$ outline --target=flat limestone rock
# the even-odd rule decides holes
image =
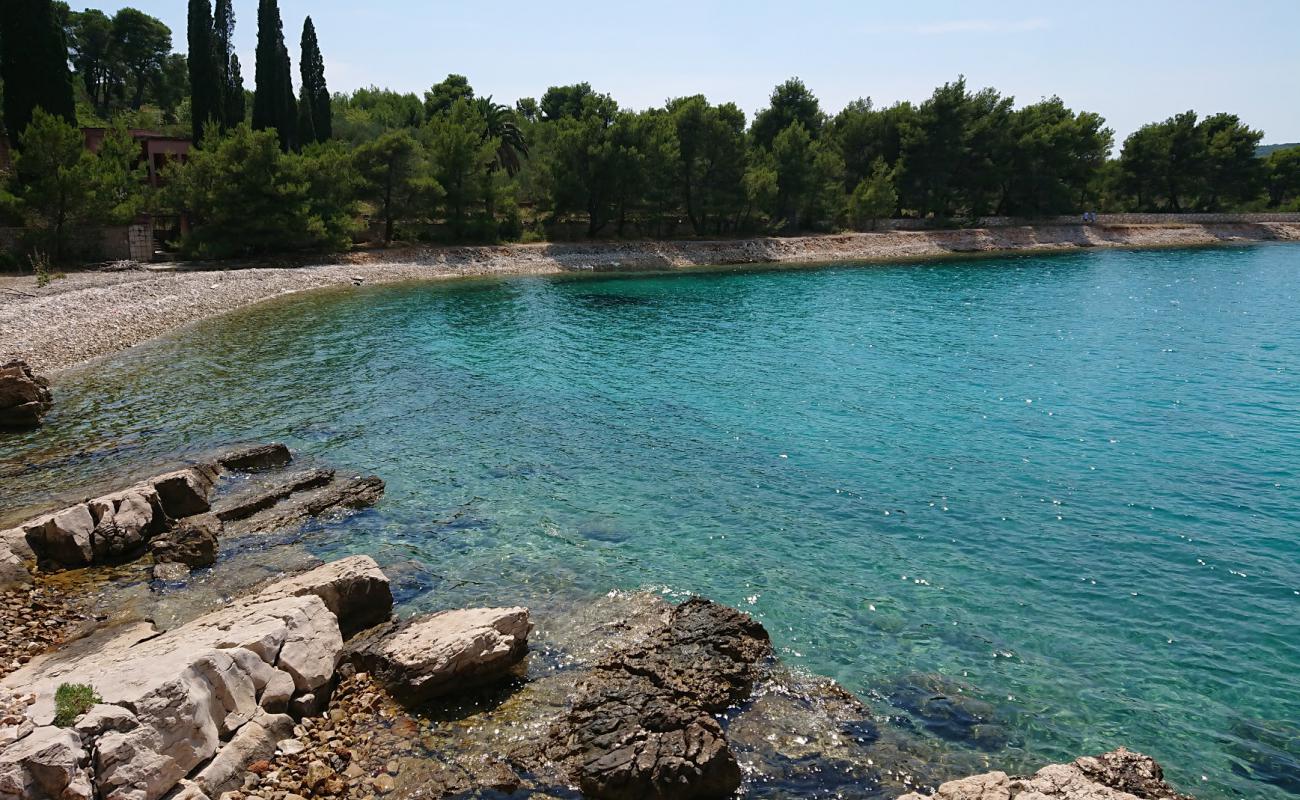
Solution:
[[[6,543],[0,540],[0,593],[6,592],[25,587],[31,584],[33,580],[31,573],[21,559],[15,555]]]
[[[524,656],[532,627],[526,607],[484,608],[446,611],[415,619],[399,627],[396,633],[366,647],[361,658],[395,694],[413,703],[423,702],[450,691],[474,687],[501,677]]]
[[[1030,777],[1016,778],[1001,772],[993,772],[944,783],[932,797],[936,800],[1192,800],[1189,796],[1178,793],[1164,782],[1161,767],[1150,757],[1121,748],[1115,751],[1094,757],[1083,757],[1070,764],[1048,765]],[[930,800],[931,796],[909,793],[899,800]]]
[[[282,580],[268,586],[259,593],[262,597],[316,595],[337,618],[345,638],[359,631],[387,621],[392,613],[393,599],[388,579],[380,569],[374,559],[368,556],[353,556],[331,562],[309,572]]]
[[[158,800],[174,790],[181,778],[195,777],[194,787],[214,797],[243,778],[242,763],[252,754],[266,754],[292,731],[282,712],[294,697],[327,697],[344,646],[338,620],[321,595],[331,596],[339,609],[349,609],[349,599],[384,596],[392,605],[384,577],[370,559],[350,560],[342,566],[329,565],[266,592],[243,599],[162,634],[144,625],[130,626],[111,635],[107,632],[36,659],[0,680],[0,687],[36,697],[25,713],[36,726],[48,725],[54,716],[53,692],[62,683],[90,684],[103,701],[77,721],[77,731],[85,736],[86,753],[93,753],[85,797],[92,797],[91,786],[102,800]],[[10,766],[2,773],[12,786],[28,780],[29,768]],[[28,746],[31,733],[0,751],[4,759]],[[82,797],[74,792],[51,796]],[[354,592],[352,585],[368,587]]]

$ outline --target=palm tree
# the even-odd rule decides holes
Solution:
[[[483,140],[497,139],[498,143],[493,161],[488,170],[504,169],[509,176],[514,177],[521,169],[521,155],[525,158],[529,156],[528,146],[522,131],[518,125],[514,110],[503,104],[494,103],[491,96],[475,99],[477,109],[485,124],[483,136]]]

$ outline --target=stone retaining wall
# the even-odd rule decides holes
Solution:
[[[1096,225],[1134,225],[1300,223],[1300,212],[1277,212],[1273,213],[1179,213],[1118,213],[1096,214]],[[1041,225],[1081,224],[1083,215],[1062,215],[1042,218],[1023,218],[1000,216],[992,216],[963,221],[969,228],[988,228]],[[934,221],[919,219],[880,220],[878,228],[882,230],[916,230],[927,229],[935,226]]]

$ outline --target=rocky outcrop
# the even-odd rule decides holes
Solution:
[[[345,639],[360,631],[387,621],[391,615],[393,599],[388,579],[370,556],[354,556],[331,562],[308,573],[280,581],[262,591],[262,596],[298,596],[312,594],[320,598],[328,609],[338,618]]]
[[[52,398],[49,388],[49,383],[45,378],[35,375],[24,361],[16,360],[0,364],[0,429],[20,429],[38,426],[52,405]]]
[[[527,608],[482,608],[446,611],[410,620],[393,631],[378,631],[366,637],[368,641],[353,649],[352,660],[371,672],[395,695],[413,704],[423,703],[449,691],[476,687],[501,678],[523,657],[532,628]]]
[[[215,514],[197,514],[178,521],[174,527],[164,535],[154,538],[148,546],[157,564],[174,563],[184,565],[187,569],[209,566],[215,563],[219,538],[222,530],[222,522]]]
[[[193,467],[164,474],[119,491],[77,504],[23,523],[14,531],[0,535],[0,540],[10,541],[20,534],[36,557],[45,565],[59,567],[75,567],[120,561],[138,554],[153,535],[168,528],[173,520],[205,512],[213,485],[211,473],[203,467]]]
[[[154,556],[159,580],[185,580],[187,569],[212,565],[225,522],[239,521],[240,533],[273,531],[299,525],[309,519],[371,506],[383,496],[384,482],[376,476],[336,479],[334,469],[316,468],[290,474],[222,478],[223,471],[236,470],[258,473],[278,469],[292,458],[283,444],[268,444],[232,450],[201,463],[150,478],[135,485],[34,518],[9,531],[0,532],[0,587],[18,585],[24,580],[13,563],[25,555],[15,551],[12,542],[20,540],[44,568],[70,568],[125,562],[149,550]]]
[[[1050,765],[1029,777],[1012,777],[1003,772],[993,772],[944,783],[932,797],[938,800],[1192,800],[1189,796],[1178,793],[1164,781],[1161,767],[1150,757],[1121,748],[1115,751],[1094,757],[1082,757],[1071,763]],[[930,800],[926,795],[911,792],[899,800]]]
[[[352,628],[377,612],[342,598],[365,598],[376,604],[390,598],[384,613],[391,613],[391,597],[372,586],[382,575],[373,561],[360,556],[343,567],[331,566],[270,586],[266,590],[162,634],[142,624],[87,640],[32,662],[0,681],[0,687],[36,696],[25,714],[33,730],[0,751],[0,798],[8,800],[7,787],[18,787],[16,797],[90,798],[93,791],[105,800],[158,800],[189,775],[194,784],[185,791],[202,791],[213,797],[241,782],[249,761],[266,757],[274,742],[289,736],[293,724],[283,713],[295,698],[328,696],[344,646],[340,623]],[[103,702],[78,719],[74,730],[52,728],[55,689],[62,683],[90,684]],[[322,597],[334,598],[332,610]]]
[[[758,622],[738,611],[696,597],[672,610],[668,623],[637,647],[613,654],[596,664],[589,677],[579,685],[569,712],[557,723],[546,745],[547,754],[562,765],[587,796],[613,800],[646,800],[654,798],[722,798],[738,789],[742,773],[715,715],[746,699],[772,653],[768,635]]]

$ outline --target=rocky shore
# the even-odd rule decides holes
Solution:
[[[899,718],[883,717],[832,681],[787,670],[775,657],[767,631],[753,617],[700,597],[674,604],[655,594],[614,592],[560,612],[512,606],[444,610],[399,617],[389,576],[370,556],[356,555],[269,578],[264,570],[247,574],[221,555],[230,541],[276,541],[279,533],[370,506],[382,497],[383,483],[377,476],[342,476],[326,465],[299,465],[283,444],[238,447],[30,518],[0,535],[0,563],[7,565],[0,618],[0,800],[292,800],[516,796],[621,800],[804,796],[940,798],[953,800],[1186,800],[1167,786],[1154,760],[1122,750],[1017,777],[995,772],[942,784],[954,774],[976,773],[1006,738],[994,712],[934,675],[903,679],[889,701],[943,735],[965,739],[972,747],[936,750]],[[269,556],[290,546],[276,544],[259,561],[298,565]],[[207,590],[189,584],[194,570],[203,575]],[[157,598],[185,598],[164,612]],[[93,613],[91,594],[112,613]]]
[[[167,265],[162,269],[72,273],[39,289],[30,276],[0,276],[0,362],[19,357],[40,373],[59,370],[130,347],[192,322],[276,297],[306,290],[457,277],[604,271],[650,271],[747,264],[808,264],[834,262],[881,262],[1000,252],[1049,252],[1102,247],[1137,248],[1182,247],[1275,240],[1300,242],[1300,223],[1193,224],[1162,225],[1058,225],[959,230],[909,231],[782,238],[706,241],[601,243],[577,245],[546,244],[402,249],[357,253],[319,261],[302,260],[290,266],[230,265]]]

